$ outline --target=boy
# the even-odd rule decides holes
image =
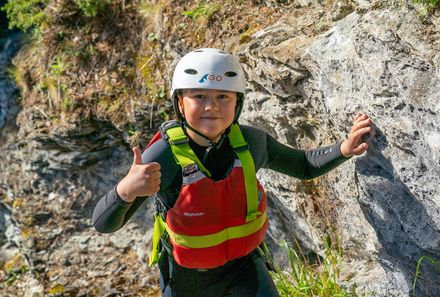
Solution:
[[[261,168],[267,168],[302,179],[310,179],[326,173],[354,155],[361,155],[369,146],[362,142],[362,136],[371,132],[371,121],[366,114],[358,114],[347,140],[328,147],[306,151],[291,148],[280,143],[260,129],[237,125],[243,104],[245,89],[244,73],[236,57],[217,49],[199,49],[185,55],[176,66],[172,83],[172,98],[177,120],[164,123],[161,127],[160,139],[151,144],[141,155],[139,148],[133,148],[134,160],[128,174],[98,202],[93,217],[94,226],[98,232],[109,233],[120,229],[147,197],[156,194],[156,217],[154,229],[153,248],[150,263],[158,262],[161,274],[161,285],[163,297],[182,296],[200,297],[211,296],[263,297],[279,296],[263,260],[257,251],[265,236],[268,220],[266,213],[267,200],[264,191],[256,179],[256,172]]]

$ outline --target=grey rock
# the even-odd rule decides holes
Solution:
[[[21,34],[15,33],[4,38],[0,38],[0,130],[6,122],[14,118],[14,115],[18,113],[19,109],[15,99],[17,91],[8,74],[8,69],[12,66],[10,62],[12,58],[19,49],[21,45]]]
[[[365,112],[371,116],[376,126],[365,155],[351,160],[315,182],[314,191],[297,191],[306,185],[302,182],[270,172],[262,174],[261,180],[271,192],[272,204],[283,211],[276,221],[287,222],[290,228],[279,230],[280,222],[271,223],[277,228],[269,228],[269,236],[279,239],[279,234],[299,239],[305,248],[320,253],[322,237],[330,223],[342,237],[343,249],[355,258],[347,267],[360,267],[359,263],[370,263],[371,270],[354,270],[356,275],[351,281],[358,284],[359,288],[373,291],[380,296],[409,296],[412,292],[412,285],[416,263],[424,254],[440,261],[440,195],[438,185],[440,174],[440,102],[438,66],[438,45],[423,35],[424,26],[413,10],[378,9],[361,14],[352,13],[293,56],[279,58],[274,50],[287,47],[298,39],[283,22],[255,35],[256,39],[251,46],[240,52],[249,76],[250,88],[243,115],[246,122],[260,127],[287,144],[305,149],[320,146],[344,139],[351,126],[351,120],[358,111]],[[440,292],[439,270],[427,263],[421,266],[426,279],[418,278],[416,293],[420,296],[438,296]],[[313,201],[326,204],[316,206]]]

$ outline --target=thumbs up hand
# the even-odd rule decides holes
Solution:
[[[160,164],[153,162],[146,164],[142,164],[141,153],[139,147],[134,147],[133,149],[134,156],[132,165],[128,173],[120,182],[117,186],[116,190],[119,196],[126,202],[132,202],[139,196],[152,196],[160,190],[160,181],[161,175],[160,168]]]

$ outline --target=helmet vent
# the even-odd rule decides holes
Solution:
[[[219,53],[223,54],[227,54],[227,53],[221,50],[219,50]]]
[[[225,76],[229,77],[233,77],[237,76],[237,73],[232,71],[229,71],[225,73]]]
[[[196,51],[192,51],[195,52],[203,52],[203,50],[194,50]]]
[[[185,69],[184,72],[191,75],[194,75],[198,73],[195,69]]]

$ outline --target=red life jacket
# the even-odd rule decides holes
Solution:
[[[256,179],[254,163],[238,125],[232,125],[229,137],[231,145],[238,156],[233,168],[226,178],[218,181],[211,180],[209,173],[203,166],[189,146],[187,137],[180,126],[171,129],[166,131],[175,159],[182,167],[183,181],[180,193],[175,204],[167,213],[165,222],[160,215],[156,216],[154,235],[156,237],[165,231],[168,233],[173,249],[173,257],[179,265],[190,268],[214,268],[223,265],[229,261],[246,255],[256,248],[264,239],[267,229],[268,220],[266,215],[267,199],[263,189]],[[157,261],[157,252],[154,245],[158,243],[157,237],[153,242],[153,253],[149,263]]]

